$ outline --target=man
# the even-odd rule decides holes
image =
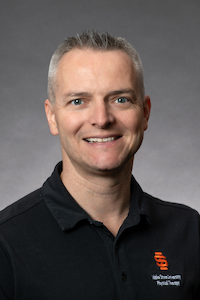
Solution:
[[[49,99],[45,101],[45,110],[51,133],[60,137],[62,153],[62,162],[57,165],[52,175],[44,184],[42,188],[25,197],[1,212],[0,221],[0,269],[0,299],[55,299],[93,299],[97,300],[126,299],[199,299],[200,270],[199,257],[199,214],[186,206],[164,202],[144,193],[131,174],[134,156],[142,142],[144,132],[147,128],[151,105],[149,96],[144,96],[143,74],[141,61],[135,49],[122,38],[115,38],[107,34],[99,34],[93,30],[78,36],[66,39],[55,52],[50,63],[48,89]]]

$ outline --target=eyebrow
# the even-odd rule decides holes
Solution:
[[[110,91],[106,96],[106,97],[118,95],[127,93],[135,95],[135,91],[131,89],[122,89],[118,90]],[[67,97],[80,97],[87,96],[85,97],[91,96],[91,93],[85,92],[70,92],[65,95]]]
[[[135,91],[131,89],[119,89],[121,90],[116,90],[109,92],[107,96],[113,96],[121,94],[126,94],[127,93],[135,95]]]
[[[64,95],[67,97],[77,97],[86,96],[90,96],[91,94],[87,92],[70,92]]]

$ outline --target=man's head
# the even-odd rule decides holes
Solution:
[[[125,166],[131,170],[134,155],[140,147],[143,137],[144,130],[147,129],[150,110],[150,100],[149,96],[141,96],[141,89],[138,83],[138,78],[142,78],[142,70],[139,56],[136,55],[138,63],[133,64],[133,59],[126,51],[118,48],[108,50],[110,43],[110,39],[114,42],[108,35],[102,35],[100,40],[103,40],[107,50],[95,49],[90,46],[78,47],[76,42],[71,37],[71,44],[77,45],[66,52],[66,46],[60,55],[55,54],[51,63],[50,74],[55,76],[50,77],[53,81],[54,94],[50,91],[50,99],[45,100],[45,108],[50,130],[53,135],[59,135],[61,144],[63,160],[63,168],[67,170],[75,170],[79,173],[92,175],[97,174],[116,174],[120,169],[123,173]],[[88,37],[85,41],[82,35],[78,44],[81,44],[82,39],[87,46]],[[52,68],[53,64],[57,67]],[[93,33],[97,37],[101,37]]]
[[[143,69],[141,60],[137,52],[130,43],[129,43],[124,39],[120,37],[114,37],[107,33],[103,34],[98,33],[97,31],[92,30],[90,31],[85,31],[80,35],[77,34],[77,36],[66,38],[63,43],[59,45],[57,49],[54,53],[51,59],[49,68],[48,79],[48,93],[49,99],[53,105],[55,101],[56,97],[56,88],[57,82],[56,84],[57,69],[60,61],[65,54],[74,49],[89,49],[99,51],[110,51],[119,50],[125,52],[131,59],[133,63],[136,74],[136,79],[137,85],[141,95],[142,100],[145,94],[143,78]]]

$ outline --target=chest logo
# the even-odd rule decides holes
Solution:
[[[162,253],[163,252],[155,252],[154,258],[158,267],[161,269],[159,270],[168,270],[168,265],[169,265],[166,258]]]

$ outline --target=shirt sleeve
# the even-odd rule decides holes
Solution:
[[[9,252],[6,248],[5,241],[2,240],[4,240],[1,236],[0,239],[0,299],[3,300],[10,300],[14,299],[14,274],[11,262],[11,258],[9,254]]]

